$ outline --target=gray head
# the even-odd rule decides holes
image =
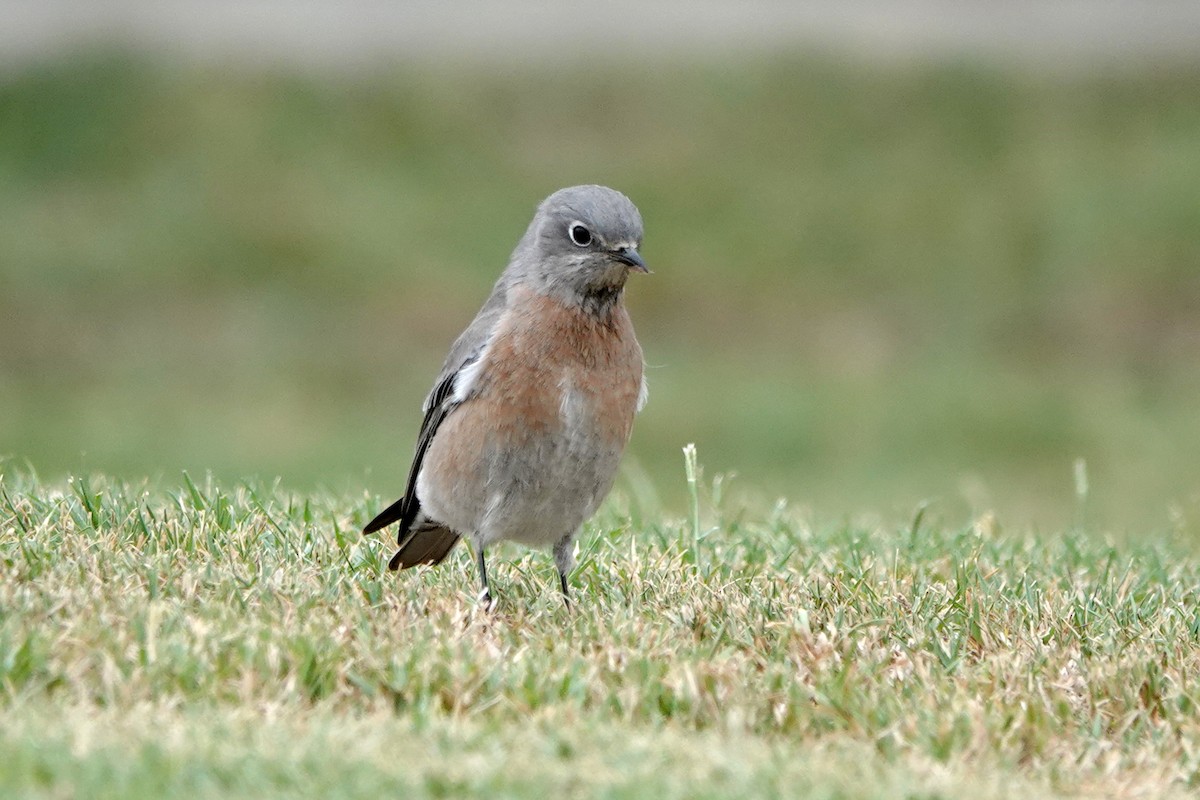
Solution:
[[[561,189],[544,200],[514,254],[510,269],[511,277],[529,284],[538,291],[576,302],[602,301],[601,306],[618,298],[630,271],[649,272],[638,251],[642,241],[643,227],[640,212],[626,196],[610,188],[594,185],[585,185]]]

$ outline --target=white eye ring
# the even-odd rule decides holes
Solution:
[[[568,236],[575,245],[579,247],[587,247],[592,244],[593,240],[592,234],[584,224],[578,221],[572,221],[568,227]]]

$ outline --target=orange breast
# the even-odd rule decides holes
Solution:
[[[481,384],[481,395],[487,394],[518,422],[523,421],[534,433],[565,426],[573,421],[566,405],[574,405],[581,414],[574,422],[591,427],[589,434],[607,446],[623,447],[631,432],[643,370],[643,356],[627,312],[619,303],[605,317],[598,317],[550,298],[531,294],[513,299],[513,308],[499,326],[490,349],[486,388]]]
[[[588,495],[599,486],[606,493],[631,430],[642,378],[643,356],[625,308],[617,304],[603,318],[517,288],[510,297],[510,307],[491,338],[471,396],[449,415],[435,436],[425,460],[430,497],[422,499],[447,510],[446,521],[453,522],[449,508],[464,509],[461,529],[470,530],[480,520],[494,491],[525,493],[534,498],[578,491],[581,505],[593,502]]]

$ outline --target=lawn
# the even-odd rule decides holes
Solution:
[[[385,499],[207,480],[132,484],[101,476],[53,485],[9,468],[0,499],[0,793],[7,797],[356,797],[537,796],[590,793],[613,797],[780,796],[813,797],[1183,797],[1200,782],[1200,611],[1200,561],[1193,546],[1160,538],[1114,546],[1077,529],[1040,537],[1002,532],[990,518],[960,529],[919,518],[901,526],[812,525],[785,507],[739,508],[701,483],[698,520],[663,518],[619,497],[608,504],[582,538],[574,609],[563,607],[548,555],[497,548],[491,570],[500,605],[490,614],[475,605],[476,578],[465,550],[439,568],[388,574],[389,543],[355,533]]]

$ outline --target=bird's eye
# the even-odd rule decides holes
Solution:
[[[568,232],[570,238],[573,243],[580,247],[587,247],[592,243],[593,239],[591,232],[581,223],[574,222],[569,225]]]

